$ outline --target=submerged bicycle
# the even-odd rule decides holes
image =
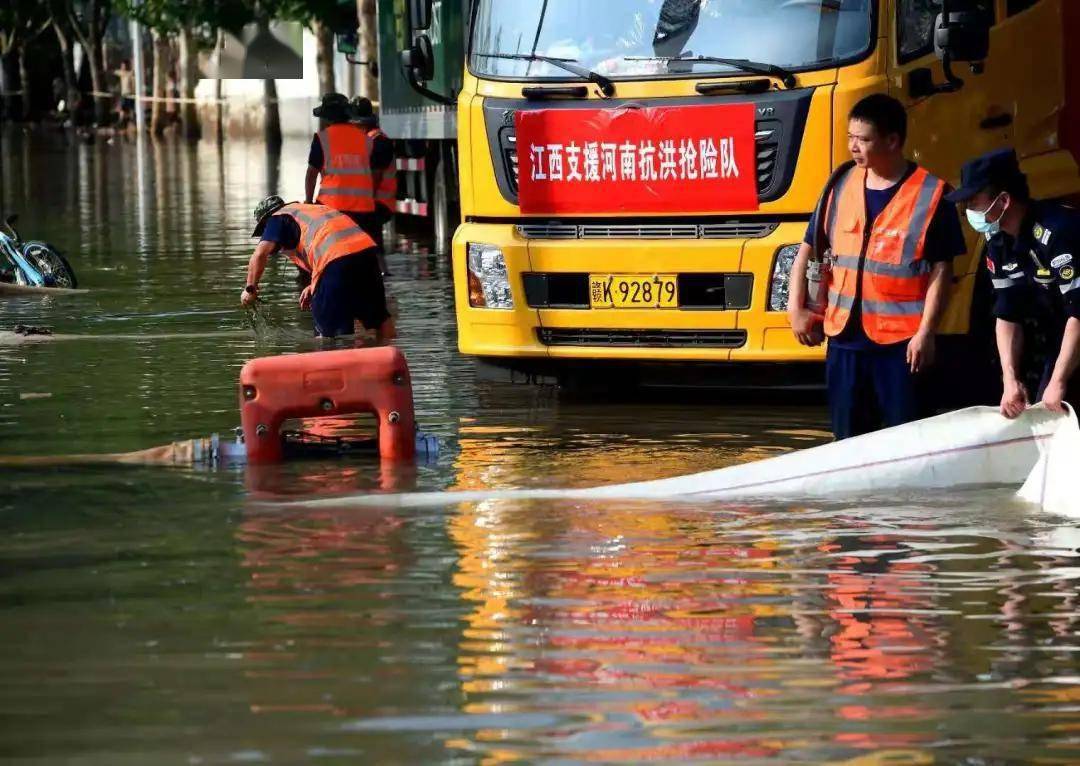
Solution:
[[[15,228],[18,216],[13,214],[6,217],[0,230],[0,283],[5,282],[23,286],[72,289],[77,287],[77,281],[73,270],[65,257],[57,250],[47,243],[34,240],[23,242]]]

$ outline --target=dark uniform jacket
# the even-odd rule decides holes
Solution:
[[[1067,318],[1080,316],[1080,211],[1056,202],[1033,202],[1017,238],[999,232],[989,242],[987,263],[995,291],[994,315],[1003,320],[1017,322],[1032,318],[1052,323],[1047,329],[1059,334]]]

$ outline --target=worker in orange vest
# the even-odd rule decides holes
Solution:
[[[375,330],[379,341],[391,340],[395,334],[394,324],[387,309],[385,291],[377,263],[375,242],[346,215],[325,205],[301,203],[286,204],[279,196],[271,196],[261,202],[254,211],[256,224],[252,237],[262,237],[249,261],[246,284],[241,295],[242,305],[252,307],[258,299],[258,285],[270,256],[283,251],[311,281],[300,294],[300,307],[312,311],[316,336],[324,337],[354,334],[355,320],[359,320],[366,329]]]
[[[796,337],[803,345],[818,345],[827,335],[826,380],[834,437],[841,439],[914,420],[924,415],[929,403],[921,400],[917,376],[932,365],[935,355],[935,334],[947,303],[953,259],[967,251],[956,207],[944,200],[948,185],[903,156],[908,119],[902,103],[884,94],[874,94],[857,103],[849,115],[848,142],[854,163],[825,194],[823,229],[814,217],[792,267],[788,316]],[[806,272],[816,230],[824,235],[823,252],[828,249],[828,301],[823,317],[807,308]]]
[[[393,142],[380,128],[370,99],[358,96],[351,101],[354,121],[363,129],[372,142],[372,167],[375,174],[376,204],[376,218],[378,225],[378,236],[372,235],[381,246],[382,228],[392,217],[396,210],[398,182]]]
[[[383,224],[387,219],[379,203],[380,187],[387,172],[395,174],[392,142],[382,134],[371,135],[368,128],[351,122],[364,116],[340,93],[325,94],[313,114],[329,124],[314,135],[309,153],[309,165],[305,180],[305,201],[327,205],[346,214],[375,241],[380,250],[379,256],[380,268],[384,273],[381,250]],[[372,116],[371,102],[365,99],[368,119]]]

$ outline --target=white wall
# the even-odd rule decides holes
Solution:
[[[283,134],[296,136],[309,135],[316,131],[318,121],[311,113],[320,100],[316,61],[316,43],[313,33],[304,29],[303,44],[304,78],[295,80],[276,80]],[[264,84],[262,80],[222,80],[227,130],[231,133],[257,133],[261,131],[262,104]],[[360,76],[350,78],[349,70],[356,67],[346,61],[344,55],[334,52],[336,89],[350,97],[356,93],[350,91],[349,84],[358,82]],[[211,108],[216,97],[216,80],[203,79],[196,86],[196,98]]]

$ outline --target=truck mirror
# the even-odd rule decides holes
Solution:
[[[429,29],[431,25],[432,15],[432,4],[431,0],[409,0],[409,19],[411,28],[414,32],[423,31]]]
[[[419,82],[428,82],[434,78],[435,63],[432,43],[426,34],[421,34],[416,37],[413,46],[401,52],[401,60],[403,69]]]
[[[344,32],[336,34],[336,46],[338,52],[348,55],[355,55],[358,51],[358,34],[355,32]]]
[[[975,62],[982,61],[988,57],[990,45],[990,27],[984,14],[976,11],[964,11],[939,14],[936,18],[934,39],[935,51],[938,57],[956,62]]]

